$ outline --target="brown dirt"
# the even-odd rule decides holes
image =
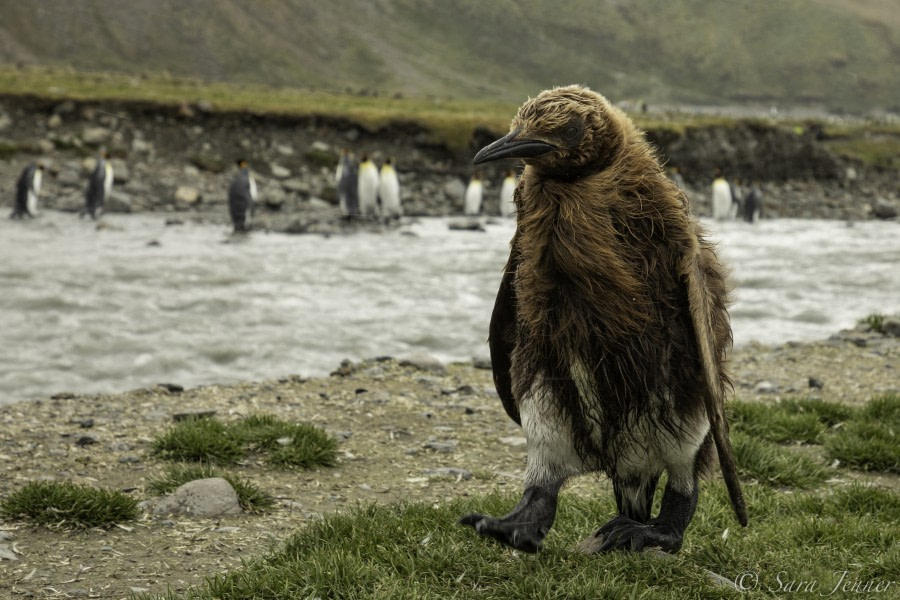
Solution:
[[[522,433],[504,414],[492,386],[490,371],[452,364],[443,373],[402,366],[394,360],[365,361],[346,375],[306,380],[297,377],[267,382],[203,387],[172,394],[161,387],[115,395],[60,398],[0,406],[0,495],[6,495],[31,480],[42,479],[66,480],[114,489],[131,489],[135,497],[147,498],[146,483],[162,474],[167,464],[149,454],[152,440],[172,423],[172,415],[187,410],[215,409],[218,419],[229,420],[255,412],[319,425],[342,440],[336,468],[280,472],[253,460],[232,470],[276,496],[279,504],[268,514],[209,519],[144,515],[137,521],[107,530],[93,529],[81,532],[34,527],[22,522],[0,522],[0,550],[5,545],[17,560],[0,559],[0,596],[12,598],[129,598],[132,591],[165,592],[203,583],[204,578],[239,566],[241,560],[262,554],[309,521],[363,502],[391,503],[410,500],[437,503],[470,494],[480,494],[498,489],[519,490],[523,476],[525,448],[517,443]],[[742,399],[774,400],[781,396],[815,395],[827,400],[861,404],[873,395],[897,390],[900,347],[896,338],[862,334],[814,344],[794,344],[773,348],[753,346],[734,352],[735,393]],[[570,493],[609,493],[607,483],[588,476],[571,484]],[[445,467],[465,469],[472,477],[427,474],[426,470]],[[429,442],[451,442],[450,453],[429,448]],[[826,382],[822,391],[807,387],[810,375]],[[75,443],[81,435],[92,435],[98,443],[81,447]],[[896,478],[881,477],[874,480],[896,486]],[[87,418],[95,421],[91,428],[80,427]]]

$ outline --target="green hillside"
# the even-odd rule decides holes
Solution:
[[[631,0],[278,0],[127,0],[46,0],[39,2],[0,0],[0,62],[23,65],[70,66],[79,70],[148,73],[370,94],[481,98],[517,101],[548,86],[584,82],[615,100],[641,99],[651,103],[745,103],[814,104],[843,109],[897,108],[900,103],[900,13],[896,0]]]

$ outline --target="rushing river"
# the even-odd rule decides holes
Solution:
[[[486,336],[491,307],[514,227],[512,222],[488,221],[486,233],[449,230],[446,219],[422,219],[394,231],[331,237],[253,234],[243,241],[228,244],[226,228],[206,225],[165,226],[163,215],[105,216],[106,229],[63,213],[46,212],[31,222],[0,222],[0,404],[66,391],[80,393],[121,391],[166,382],[187,386],[282,377],[289,374],[324,375],[346,358],[427,353],[447,362],[487,355]],[[736,299],[731,311],[736,344],[822,339],[872,312],[900,312],[900,225],[889,222],[864,222],[850,226],[844,222],[783,219],[750,226],[740,222],[707,224],[737,282]]]

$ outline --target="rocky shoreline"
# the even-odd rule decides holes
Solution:
[[[251,459],[231,470],[275,496],[278,506],[264,515],[241,514],[206,517],[144,513],[137,521],[109,529],[72,533],[15,522],[0,522],[0,596],[12,598],[61,597],[128,598],[132,592],[182,591],[216,573],[239,567],[241,561],[261,554],[307,522],[363,502],[391,503],[404,501],[443,502],[464,495],[519,489],[524,472],[524,439],[521,431],[504,415],[485,364],[442,364],[426,357],[380,358],[355,363],[344,362],[330,377],[307,379],[290,375],[278,380],[184,389],[172,384],[111,395],[76,396],[71,394],[0,406],[0,497],[33,480],[58,480],[121,490],[147,500],[147,481],[161,476],[167,464],[150,453],[153,438],[171,426],[174,415],[188,411],[214,412],[217,418],[228,421],[259,412],[317,425],[340,441],[338,465],[328,469],[282,471]],[[782,397],[810,397],[858,405],[877,395],[900,392],[900,320],[887,319],[884,334],[862,326],[816,343],[775,346],[752,345],[735,350],[731,361],[736,398],[775,402]],[[857,480],[900,488],[898,477],[843,471],[829,486]],[[581,494],[609,493],[607,482],[583,477],[572,484],[566,493]]]
[[[344,119],[218,112],[204,103],[174,107],[137,103],[58,101],[39,98],[0,96],[0,163],[0,177],[12,186],[22,168],[31,161],[42,160],[46,165],[41,208],[77,213],[82,207],[87,176],[99,147],[110,150],[116,183],[106,211],[124,213],[153,211],[171,215],[172,221],[188,219],[227,223],[226,190],[234,172],[233,159],[247,157],[259,185],[260,207],[256,228],[289,233],[338,233],[354,229],[339,219],[333,171],[341,147],[369,155],[378,163],[391,156],[398,166],[405,214],[412,216],[443,216],[461,214],[464,189],[473,171],[470,158],[479,147],[503,132],[474,131],[468,149],[454,150],[436,141],[431,133],[415,123],[395,123],[374,131]],[[767,217],[845,219],[896,218],[900,200],[896,173],[879,172],[831,154],[811,130],[801,135],[775,126],[740,125],[689,129],[679,136],[666,129],[646,132],[670,163],[681,168],[694,212],[701,216],[709,215],[709,186],[715,166],[722,167],[730,177],[761,181]],[[504,170],[516,165],[499,164],[483,172],[486,215],[498,214],[499,189]]]

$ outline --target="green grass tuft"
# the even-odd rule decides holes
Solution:
[[[180,422],[163,434],[155,439],[153,445],[153,453],[165,459],[176,461],[201,462],[213,464],[230,464],[238,461],[244,454],[239,442],[232,437],[221,422],[205,418],[192,418]]]
[[[179,423],[154,440],[153,452],[169,460],[218,464],[233,464],[253,454],[263,456],[269,464],[288,467],[312,468],[318,466],[333,466],[336,461],[337,441],[319,428],[306,424],[288,422],[269,415],[251,415],[235,423],[225,425],[213,419],[190,419]]]
[[[821,423],[830,428],[851,419],[855,413],[854,409],[847,405],[834,402],[827,402],[817,398],[804,398],[800,399],[784,399],[778,405],[782,410],[789,414],[811,414],[815,415]]]
[[[767,404],[756,402],[733,402],[731,405],[732,415],[730,419],[733,429],[764,440],[777,443],[795,442],[816,443],[825,429],[825,425],[817,413],[811,411],[797,410],[795,405],[785,406],[778,404]]]
[[[764,440],[736,431],[730,435],[737,465],[740,475],[771,485],[804,488],[814,487],[822,483],[832,474],[832,470],[808,457]]]
[[[883,325],[885,318],[885,314],[873,313],[857,321],[858,325],[866,325],[872,330],[880,333],[884,333]]]
[[[255,513],[264,512],[276,504],[273,497],[248,480],[242,479],[231,473],[220,471],[208,465],[180,464],[169,466],[162,478],[149,480],[147,487],[150,492],[158,495],[169,494],[182,485],[191,481],[216,477],[220,477],[226,480],[236,491],[241,508],[246,512]]]
[[[336,457],[337,442],[320,429],[307,424],[286,422],[270,415],[251,415],[234,425],[234,435],[253,451],[265,454],[270,464],[308,468],[316,466],[334,466]]]
[[[900,435],[896,429],[887,429],[879,424],[856,421],[850,423],[824,442],[828,457],[839,460],[842,464],[868,471],[878,471],[900,473]]]
[[[892,394],[872,398],[856,415],[854,419],[825,439],[825,446],[828,456],[846,465],[869,471],[880,471],[900,473],[900,396]]]
[[[861,418],[865,420],[870,420],[874,422],[878,422],[895,427],[900,426],[900,395],[896,394],[887,394],[885,395],[873,397],[865,406],[862,410]]]
[[[100,527],[110,527],[118,523],[135,519],[138,515],[137,500],[117,491],[109,491],[68,482],[43,481],[45,482],[32,482],[11,494],[0,502],[0,515],[5,519],[23,519],[39,525],[55,526],[77,529]]]

